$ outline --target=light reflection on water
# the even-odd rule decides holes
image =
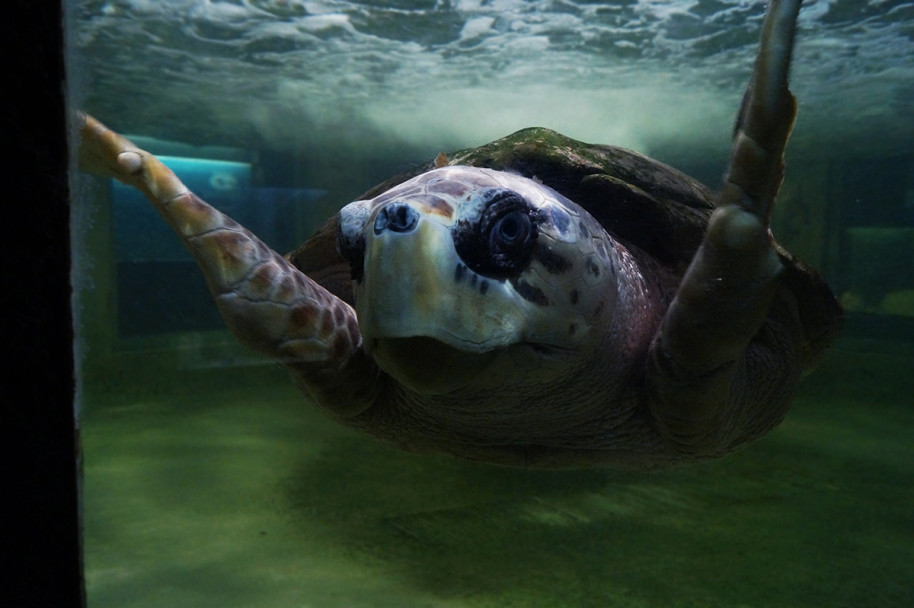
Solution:
[[[725,145],[733,115],[750,69],[764,2],[701,0],[602,2],[566,0],[440,0],[420,2],[171,0],[162,2],[93,0],[78,3],[74,34],[91,80],[88,108],[118,128],[200,143],[302,148],[331,140],[387,135],[437,148],[479,144],[526,126],[546,126],[583,140],[657,151],[670,136]],[[909,140],[914,67],[911,35],[914,8],[899,0],[879,2],[818,0],[803,8],[792,86],[802,102],[798,138],[864,144],[878,132],[881,144]]]

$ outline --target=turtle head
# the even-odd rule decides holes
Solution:
[[[615,299],[612,241],[588,213],[556,192],[532,180],[517,175],[485,169],[457,166],[431,170],[372,199],[349,204],[340,213],[340,250],[352,266],[356,310],[365,348],[385,371],[414,390],[427,394],[444,393],[483,382],[527,382],[532,360],[540,361],[538,373],[549,373],[541,362],[557,371],[587,357],[586,349],[596,348]]]

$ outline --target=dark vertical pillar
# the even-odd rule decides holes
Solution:
[[[3,42],[3,106],[0,110],[3,192],[0,214],[3,284],[0,288],[3,352],[2,439],[4,472],[0,482],[3,565],[0,605],[20,608],[73,607],[84,605],[78,511],[77,439],[74,422],[74,373],[70,306],[67,160],[62,11],[61,3],[53,1],[14,0],[4,4],[0,38]]]

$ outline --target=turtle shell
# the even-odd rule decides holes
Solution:
[[[701,243],[710,216],[714,208],[715,194],[703,184],[678,170],[633,151],[613,146],[583,143],[545,128],[528,128],[480,147],[461,150],[447,155],[447,164],[475,166],[516,173],[543,183],[587,210],[614,238],[681,277]],[[830,290],[817,274],[779,246],[775,245],[785,267],[781,282],[805,332],[805,367],[812,367],[840,328],[843,312]],[[338,217],[335,216],[310,239],[288,257],[297,267],[337,296],[351,303],[352,296],[349,265],[337,252]],[[415,176],[435,168],[442,161],[437,159],[393,177],[365,192],[358,200],[370,199]]]
[[[683,173],[638,153],[618,147],[582,143],[545,128],[528,128],[480,147],[462,150],[448,155],[448,164],[483,167],[516,173],[543,183],[583,207],[619,240],[635,245],[666,265],[688,264],[700,242],[713,206],[713,193],[703,184]],[[403,181],[436,167],[432,162],[395,177],[366,192],[362,198],[370,199]]]

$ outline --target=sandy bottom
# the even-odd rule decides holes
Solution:
[[[280,369],[266,367],[254,374],[259,380],[231,381],[217,373],[177,373],[138,389],[87,395],[83,414],[85,562],[89,608],[276,607],[636,607],[914,606],[914,409],[910,392],[911,354],[864,354],[839,344],[817,374],[808,379],[787,421],[765,439],[724,460],[662,473],[636,474],[611,471],[531,472],[476,465],[444,457],[414,456],[393,451],[335,424],[303,400]]]

